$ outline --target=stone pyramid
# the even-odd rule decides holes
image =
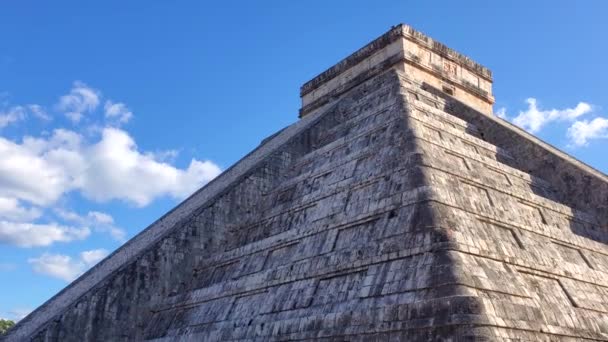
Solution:
[[[299,121],[263,141],[260,146],[22,320],[3,340],[10,341],[308,341],[608,341],[608,177],[492,114],[491,71],[407,26],[400,24],[301,87],[302,103]]]

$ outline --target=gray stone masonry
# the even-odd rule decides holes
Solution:
[[[608,341],[608,177],[500,119],[474,109],[460,100],[469,98],[436,86],[389,55],[381,66],[366,69],[357,83],[331,90],[299,122],[265,140],[261,146],[20,322],[3,341],[444,341]],[[343,70],[372,56],[384,43],[348,58],[303,87],[307,94],[340,75]],[[436,43],[438,50],[490,80],[490,71]],[[407,27],[409,34],[425,37]]]

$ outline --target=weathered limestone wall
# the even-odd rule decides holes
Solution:
[[[423,172],[430,183],[438,224],[448,228],[452,247],[454,271],[462,284],[467,284],[470,295],[479,299],[483,318],[475,323],[474,334],[493,340],[608,340],[608,238],[606,210],[607,177],[506,124],[497,125],[496,120],[465,106],[442,92],[423,84],[412,87],[410,107],[411,126],[420,126],[412,131],[421,134],[418,146],[423,150]]]
[[[164,226],[153,226],[63,292],[18,325],[5,340],[64,341],[120,341],[143,340],[167,341],[270,340],[381,341],[509,341],[608,340],[608,177],[489,114],[483,104],[491,104],[491,94],[485,99],[471,89],[492,90],[480,80],[492,80],[488,70],[405,26],[399,26],[302,87],[305,104],[300,122],[264,141],[263,145],[160,221]],[[407,54],[424,55],[428,49],[458,66],[432,72],[407,60]],[[470,90],[464,79],[472,80],[465,70],[481,78]],[[419,50],[404,45],[417,40]],[[446,93],[445,84],[453,84],[455,91]],[[447,74],[455,71],[454,85]]]
[[[396,73],[390,72],[367,82],[348,93],[317,123],[277,151],[267,161],[210,205],[202,208],[179,228],[129,265],[82,298],[37,334],[34,340],[47,341],[162,339],[207,340],[227,340],[312,339],[347,336],[354,339],[367,335],[387,339],[395,328],[405,338],[420,340],[465,333],[460,322],[477,307],[473,297],[461,296],[446,303],[440,299],[462,291],[453,284],[456,275],[451,272],[452,255],[447,254],[448,238],[440,227],[435,228],[433,210],[426,204],[430,189],[418,165],[422,160],[409,127],[402,88]]]
[[[474,122],[478,130],[475,134],[481,139],[510,151],[514,158],[507,158],[500,156],[499,161],[511,167],[529,174],[539,181],[544,180],[552,185],[556,189],[551,194],[547,194],[542,185],[532,182],[531,187],[537,195],[549,198],[572,208],[577,208],[597,216],[597,224],[603,228],[596,233],[588,232],[588,234],[598,234],[599,239],[608,229],[608,176],[581,162],[506,121],[494,116],[483,116],[478,112],[434,87],[424,83],[422,88],[427,90],[430,96],[442,100],[437,106],[449,114],[470,122]]]

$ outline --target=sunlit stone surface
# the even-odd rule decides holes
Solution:
[[[302,86],[301,120],[262,142],[254,151],[23,320],[11,332],[5,340],[64,341],[260,341],[277,340],[378,341],[503,341],[608,340],[608,177],[492,115],[491,71],[402,24]]]

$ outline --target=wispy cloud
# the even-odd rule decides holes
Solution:
[[[124,243],[126,237],[126,233],[122,228],[116,227],[112,215],[97,211],[90,211],[84,216],[78,214],[74,212],[61,209],[55,209],[55,213],[65,221],[76,223],[80,225],[89,227],[95,231],[101,233],[106,233],[116,240]]]
[[[133,114],[127,107],[124,103],[115,103],[111,100],[107,100],[104,105],[104,112],[106,119],[110,120],[111,122],[115,122],[119,124],[127,123],[133,116]]]
[[[573,121],[581,116],[592,112],[592,106],[585,102],[579,102],[574,108],[552,109],[543,110],[539,108],[536,98],[528,98],[526,101],[528,105],[527,110],[518,112],[520,113],[510,121],[515,124],[532,133],[538,133],[543,127],[552,122],[559,121]],[[508,118],[506,114],[506,110],[502,109],[495,114],[504,118]]]
[[[3,128],[9,125],[14,123],[25,119],[26,115],[26,109],[21,106],[14,106],[0,112],[0,128]]]
[[[36,118],[44,121],[48,121],[52,120],[51,116],[49,115],[41,105],[33,104],[23,105],[16,105],[8,107],[3,104],[4,109],[0,109],[0,128],[3,128],[12,124],[25,120],[28,116],[32,116]]]
[[[6,221],[0,221],[0,243],[4,243],[14,245],[20,247],[32,247],[47,246],[57,242],[68,242],[76,240],[82,240],[86,238],[90,235],[90,229],[87,227],[80,228],[60,225],[55,223],[42,224]]]
[[[71,282],[110,253],[104,249],[97,249],[82,252],[77,258],[73,258],[67,255],[45,253],[37,258],[31,258],[27,261],[31,264],[34,272],[63,280],[67,282]]]
[[[10,198],[0,197],[0,219],[10,220],[12,221],[21,222],[34,220],[40,217],[42,213],[40,209],[33,207],[26,208],[21,205],[20,201],[15,198]]]
[[[84,83],[79,81],[75,81],[72,88],[69,93],[60,97],[56,107],[60,111],[64,113],[72,122],[77,123],[80,121],[85,114],[92,112],[96,109],[100,102],[101,92],[88,86]]]
[[[494,115],[503,119],[508,119],[507,112],[505,107],[500,107],[496,112],[495,110]]]
[[[528,109],[524,111],[520,111],[518,115],[514,117],[509,117],[506,108],[502,107],[495,111],[494,115],[510,121],[532,133],[537,133],[542,130],[545,126],[555,122],[571,122],[570,126],[566,132],[569,147],[576,147],[587,146],[590,141],[604,138],[608,138],[608,118],[597,116],[592,119],[581,119],[582,116],[592,114],[596,108],[590,104],[585,102],[580,102],[573,108],[556,109],[540,110],[536,98],[530,98],[525,101],[528,103]]]
[[[152,158],[158,161],[164,162],[168,162],[169,163],[175,161],[175,160],[178,156],[180,152],[181,151],[175,150],[163,150],[159,151],[153,152],[148,152],[147,155],[148,155]]]
[[[53,119],[52,118],[46,111],[42,106],[35,104],[31,104],[27,106],[30,112],[31,112],[33,116],[39,119],[46,121],[50,121]]]
[[[85,251],[80,254],[81,258],[81,260],[86,264],[84,265],[90,266],[94,265],[100,261],[108,255],[109,253],[107,250],[103,249],[95,249],[97,250],[93,250]]]
[[[588,145],[590,140],[608,138],[608,118],[597,117],[591,120],[583,120],[574,122],[567,132],[567,135],[572,146],[584,146]]]

